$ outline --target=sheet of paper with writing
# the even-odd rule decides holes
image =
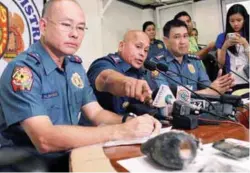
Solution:
[[[149,139],[155,136],[148,136],[150,137],[145,137],[132,140],[122,140],[112,141],[104,143],[104,145],[102,146],[107,147],[115,146],[124,145],[139,144],[141,144],[145,142]],[[172,126],[169,126],[171,127],[162,128],[160,132],[160,134],[162,134],[167,132],[171,130]]]

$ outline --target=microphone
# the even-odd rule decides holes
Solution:
[[[137,103],[138,104],[134,104],[136,103],[132,104],[128,102],[124,102],[122,105],[122,106],[128,113],[131,112],[137,115],[147,114],[154,115],[157,113],[157,110],[148,106],[148,105]]]
[[[197,96],[199,98],[207,101],[211,107],[215,108],[209,100],[204,97],[203,97],[196,93],[192,90],[190,89],[186,86],[176,80],[173,79],[164,73],[165,71],[166,70],[162,71],[164,69],[162,68],[166,69],[167,66],[165,65],[159,65],[152,61],[148,60],[147,59],[144,63],[144,67],[149,70],[152,71],[156,70],[167,78],[175,82],[179,85],[180,85],[189,91],[193,94]],[[157,65],[160,66],[160,69],[158,69]],[[160,64],[162,64],[161,62]],[[160,70],[161,68],[162,70]]]
[[[242,102],[241,96],[233,95],[226,94],[219,96],[209,95],[203,94],[199,94],[202,96],[206,98],[211,101],[219,101],[217,102],[223,101],[223,103],[225,103],[233,105],[235,107],[239,107],[243,105],[243,100]],[[192,98],[197,98],[196,95],[192,95]]]
[[[166,64],[162,63],[157,63],[159,64],[156,64],[157,69],[159,69],[161,71],[166,72],[168,71],[177,75],[185,78],[186,79],[193,81],[199,84],[211,89],[216,92],[220,95],[222,95],[219,91],[212,87],[211,87],[208,85],[203,84],[203,83],[193,79],[181,74],[175,72],[171,70],[169,70],[168,66]]]
[[[144,67],[150,71],[158,70],[157,69],[157,67],[155,62],[148,60],[147,59],[144,63]]]
[[[126,111],[128,113],[133,113],[137,115],[149,114],[150,115],[159,120],[166,120],[167,116],[166,118],[165,116],[160,114],[158,109],[153,107],[151,107],[148,105],[140,103],[134,104],[136,103],[132,104],[128,102],[124,102],[122,106]],[[126,116],[128,115],[123,115]]]
[[[213,99],[217,98],[217,102],[218,101],[222,103],[226,103],[225,105],[229,107],[231,107],[231,106],[227,104],[231,104],[235,106],[235,107],[243,105],[242,104],[241,97],[237,96],[233,96],[224,94],[223,95],[217,90],[216,89],[209,86],[205,85],[204,84],[200,82],[189,78],[183,75],[181,75],[173,71],[169,70],[167,65],[163,63],[160,63],[156,64],[156,66],[158,69],[166,72],[167,71],[173,72],[175,74],[196,82],[209,88],[217,92],[220,96],[221,97],[215,96],[215,97],[207,95],[200,94],[198,97],[200,98],[200,96],[204,98],[206,98],[206,100],[212,100],[207,98],[213,98]],[[222,104],[222,107],[224,107],[224,104]],[[222,112],[224,109],[225,108],[222,108]],[[214,105],[213,108],[215,109]],[[194,95],[197,96],[197,94]]]
[[[230,115],[227,113],[231,111],[228,111],[228,110],[232,110],[232,109],[230,105],[226,105],[230,107],[231,108],[226,109],[227,111],[225,111],[224,113],[225,108],[224,110],[224,104],[220,105],[219,105],[216,107],[212,104],[210,100],[209,100],[205,97],[202,95],[200,95],[196,93],[181,83],[169,77],[168,75],[161,71],[157,68],[157,64],[155,62],[149,61],[151,62],[147,62],[147,65],[150,64],[150,67],[154,67],[155,68],[150,68],[156,70],[163,75],[169,79],[173,81],[182,86],[193,94],[197,97],[201,99],[206,100],[209,104],[214,110],[218,110],[219,107],[220,111],[219,111],[215,113],[214,113],[210,111],[205,110],[205,109],[201,112],[206,113],[207,113],[213,116],[222,118],[226,119],[225,118],[224,116],[217,116],[217,114],[222,113],[222,115],[227,115],[225,116]],[[164,67],[165,68],[166,68],[165,65],[160,65],[160,68]],[[224,100],[223,96],[222,98],[221,96],[220,99]],[[145,66],[145,67],[146,68],[148,66]],[[230,120],[232,120],[231,118]]]

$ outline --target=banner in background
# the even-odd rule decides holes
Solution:
[[[10,60],[15,57],[20,53],[25,50],[33,43],[40,39],[39,20],[42,9],[44,4],[44,0],[0,0],[0,58],[3,57]]]

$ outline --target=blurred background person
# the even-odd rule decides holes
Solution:
[[[246,64],[249,64],[249,15],[246,10],[244,6],[239,4],[235,4],[228,9],[226,20],[226,31],[218,35],[216,42],[218,61],[221,68],[224,68],[225,72],[228,73],[232,70],[241,76],[247,79],[247,77],[243,69]],[[234,74],[232,75],[235,79],[235,84],[239,84],[246,83],[246,81]]]
[[[182,11],[175,15],[174,19],[180,20],[184,22],[187,26],[188,27],[189,41],[189,53],[194,54],[201,58],[202,59],[206,58],[207,54],[215,47],[215,43],[213,41],[208,44],[207,46],[200,50],[198,46],[198,44],[195,38],[195,37],[192,36],[193,27],[192,20],[191,16],[185,11]]]
[[[148,21],[143,24],[143,32],[145,32],[148,36],[150,40],[150,47],[148,51],[148,55],[147,58],[148,60],[157,55],[165,49],[165,46],[163,42],[162,41],[155,38],[156,36],[156,29],[155,25],[152,21]]]

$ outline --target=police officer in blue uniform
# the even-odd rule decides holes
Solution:
[[[165,50],[165,46],[163,42],[162,41],[155,38],[156,36],[156,30],[155,25],[152,21],[148,21],[143,24],[143,32],[145,32],[148,36],[150,40],[150,45],[147,58],[149,61],[152,58]]]
[[[93,62],[88,71],[88,76],[92,87],[93,87],[99,102],[103,107],[107,109],[115,112],[121,114],[125,113],[124,103],[128,102],[132,104],[142,102],[151,98],[152,91],[147,83],[144,79],[145,75],[145,70],[141,69],[146,58],[149,45],[149,40],[146,34],[141,31],[129,31],[124,35],[124,40],[120,42],[118,52],[113,54],[108,54],[107,56],[100,58]]]
[[[212,83],[211,83],[205,70],[202,65],[201,61],[194,55],[187,54],[189,46],[187,25],[183,22],[178,20],[172,20],[167,22],[163,29],[164,33],[164,40],[168,50],[166,50],[155,57],[151,60],[157,63],[163,63],[168,66],[169,70],[166,74],[168,77],[165,76],[154,70],[151,74],[151,79],[158,87],[162,84],[168,85],[172,88],[176,87],[178,84],[170,79],[171,78],[199,93],[217,95],[218,93],[213,90],[206,87],[205,85],[209,86],[209,85],[217,90],[221,93],[225,92],[232,87],[233,81],[232,76],[228,75],[221,76],[221,71],[216,80]],[[177,75],[171,72],[171,70],[181,75],[187,76],[192,79],[198,81],[204,85],[198,84],[198,83],[187,79]]]
[[[41,40],[30,46],[30,48],[16,57],[13,61],[9,63],[2,75],[0,82],[0,131],[5,140],[0,140],[1,147],[23,147],[31,149],[36,154],[45,158],[52,168],[61,168],[68,165],[68,158],[63,163],[56,159],[67,157],[69,152],[64,152],[72,148],[126,138],[129,139],[151,135],[153,133],[158,133],[161,126],[159,122],[150,116],[146,115],[140,117],[128,119],[125,123],[121,124],[122,118],[116,114],[105,110],[97,103],[96,98],[90,85],[82,65],[82,60],[78,57],[73,55],[79,47],[83,38],[86,27],[85,18],[84,14],[79,4],[74,0],[50,0],[45,6],[42,17],[40,21],[41,35]],[[77,126],[79,112],[82,111],[95,125],[106,124],[106,126],[90,127],[85,127]],[[54,163],[59,163],[58,167]],[[70,13],[67,9],[71,9]]]

